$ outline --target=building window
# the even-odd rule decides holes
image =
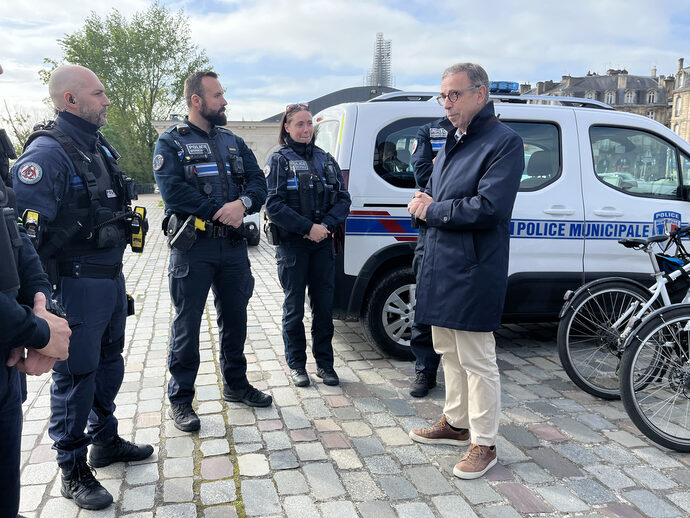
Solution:
[[[589,91],[588,91],[585,96],[585,98],[589,99],[593,99],[595,98],[594,93],[595,92]]]
[[[606,104],[613,105],[615,101],[614,100],[614,92],[610,91],[609,90],[606,94],[605,100]]]
[[[633,104],[634,100],[634,93],[631,91],[629,91],[625,93],[624,102],[627,104]]]
[[[656,91],[652,90],[648,92],[648,104],[655,104],[656,102]]]
[[[679,134],[679,124],[675,124],[673,129],[674,133]]]
[[[647,117],[653,120],[655,120],[655,111],[653,110],[649,110],[647,113]]]
[[[679,95],[676,100],[675,116],[679,116],[681,115],[682,103],[682,97]]]

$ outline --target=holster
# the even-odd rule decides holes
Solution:
[[[275,246],[279,245],[281,241],[280,238],[280,232],[278,227],[270,221],[266,221],[264,224],[264,232],[267,238],[267,242],[271,245]]]

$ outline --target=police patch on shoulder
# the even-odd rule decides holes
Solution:
[[[270,166],[268,165],[266,165],[264,169],[264,173],[266,177],[267,176],[270,174]]]
[[[43,175],[42,169],[40,165],[34,162],[27,162],[26,164],[22,165],[18,172],[18,178],[22,183],[29,184],[35,184],[41,180]]]
[[[158,154],[154,156],[153,163],[153,171],[157,171],[161,169],[164,163],[164,157],[160,154]]]

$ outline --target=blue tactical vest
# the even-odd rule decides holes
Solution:
[[[186,123],[181,123],[167,130],[179,148],[178,155],[183,166],[185,180],[196,187],[202,195],[215,199],[220,205],[238,199],[246,180],[242,158],[239,153],[235,136],[229,131],[220,127],[213,127],[211,138],[207,138],[190,129]]]
[[[289,207],[314,222],[319,223],[334,203],[334,193],[340,189],[336,189],[337,179],[329,181],[326,177],[325,170],[329,157],[326,152],[314,145],[313,150],[313,156],[311,161],[307,160],[299,155],[290,146],[283,146],[276,151],[280,154],[279,166],[287,169],[287,191],[286,202]]]

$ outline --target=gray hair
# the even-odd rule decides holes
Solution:
[[[484,101],[486,105],[489,100],[489,91],[490,83],[488,75],[482,66],[473,63],[465,62],[454,64],[445,69],[441,77],[441,81],[452,75],[464,72],[467,74],[468,79],[473,86],[478,86],[483,85],[486,89],[486,93]]]

